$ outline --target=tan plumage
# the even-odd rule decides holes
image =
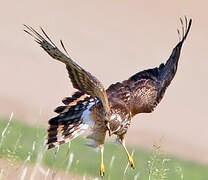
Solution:
[[[90,128],[92,133],[86,137],[92,140],[88,145],[100,149],[101,155],[101,177],[104,173],[103,154],[105,136],[108,130],[110,135],[112,134],[117,135],[127,154],[130,165],[134,168],[133,160],[126,148],[124,139],[131,122],[132,117],[140,113],[151,113],[163,97],[166,89],[169,85],[175,75],[182,46],[187,36],[191,26],[192,20],[187,21],[185,16],[185,28],[181,18],[182,30],[182,35],[179,34],[180,41],[173,50],[171,55],[165,64],[161,64],[159,67],[142,71],[134,75],[127,80],[113,84],[105,91],[103,85],[92,75],[74,62],[71,58],[60,51],[57,47],[50,39],[41,27],[41,29],[46,38],[45,38],[37,32],[31,27],[25,25],[26,29],[25,31],[30,34],[51,57],[66,64],[69,76],[73,85],[78,91],[70,97],[64,98],[63,100],[64,106],[57,107],[55,110],[59,115],[49,120],[48,137],[47,144],[49,149],[62,144],[68,142]],[[60,42],[65,52],[67,53],[62,41]]]

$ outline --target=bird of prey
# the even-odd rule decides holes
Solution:
[[[180,17],[182,28],[182,33],[178,29],[179,41],[172,51],[171,55],[167,61],[159,66],[151,69],[144,70],[135,74],[126,80],[110,85],[106,90],[100,81],[90,73],[77,64],[68,54],[64,46],[62,41],[60,41],[62,47],[65,53],[61,52],[55,44],[51,40],[41,27],[42,35],[29,26],[24,25],[27,33],[34,37],[36,42],[54,59],[59,61],[65,64],[73,86],[77,91],[71,97],[67,97],[62,100],[64,105],[58,107],[54,110],[58,115],[49,120],[49,125],[47,139],[47,148],[50,149],[70,141],[84,132],[88,129],[92,132],[86,137],[92,140],[87,144],[90,146],[100,150],[100,175],[104,176],[104,163],[103,158],[105,137],[108,131],[110,136],[113,135],[117,136],[127,155],[130,164],[132,168],[135,168],[134,162],[125,145],[125,136],[134,116],[140,113],[151,113],[161,100],[162,99],[167,88],[174,77],[177,70],[178,62],[182,46],[189,32],[192,22],[190,18],[189,22],[186,17],[183,21]]]

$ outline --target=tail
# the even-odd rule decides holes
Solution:
[[[57,107],[54,111],[59,114],[59,115],[49,120],[49,124],[47,140],[46,145],[47,143],[47,149],[50,149],[65,143],[69,142],[73,139],[81,134],[87,130],[91,122],[82,117],[84,112],[89,112],[90,108],[94,105],[96,100],[90,96],[82,92],[78,91],[71,97],[67,97],[62,100],[62,102],[66,105]]]
[[[159,75],[159,79],[161,80],[162,84],[162,88],[167,88],[169,84],[170,84],[176,73],[181,50],[183,44],[186,39],[190,29],[192,23],[192,19],[189,20],[189,23],[186,17],[185,18],[185,26],[184,28],[184,24],[181,18],[180,19],[182,27],[182,33],[181,35],[178,29],[179,40],[180,40],[179,42],[173,50],[171,55],[165,64],[166,65],[162,64],[160,65],[159,70],[161,71]]]

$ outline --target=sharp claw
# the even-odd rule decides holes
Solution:
[[[104,177],[105,173],[104,172],[100,170],[100,176],[103,177]]]
[[[103,174],[105,173],[100,171],[100,176],[103,177],[104,177],[105,174]]]
[[[102,178],[105,174],[105,170],[104,165],[101,165],[100,174],[100,175]]]
[[[131,166],[134,170],[135,168],[135,166],[133,162],[131,165]]]
[[[135,164],[134,166],[133,158],[131,156],[129,159],[129,162],[132,168],[135,169]]]

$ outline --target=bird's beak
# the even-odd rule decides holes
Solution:
[[[109,122],[108,121],[104,121],[106,122],[106,127],[109,133],[109,136],[112,136],[113,133],[111,131],[109,126]]]
[[[109,136],[112,136],[112,132],[109,130],[108,129],[109,133]]]

